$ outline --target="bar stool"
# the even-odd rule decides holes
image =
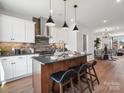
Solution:
[[[75,69],[75,70],[78,74],[78,84],[80,93],[84,92],[86,89],[89,89],[89,92],[92,93],[92,92],[89,81],[87,75],[87,65],[85,64],[81,64],[83,65],[75,66],[68,69]],[[81,82],[85,83],[86,84],[88,85],[82,90],[82,87]]]
[[[52,73],[51,78],[53,81],[52,88],[52,92],[55,93],[53,88],[54,88],[55,83],[59,84],[59,89],[60,87],[59,92],[60,93],[64,93],[64,86],[67,86],[69,83],[71,86],[71,88],[72,92],[70,93],[74,93],[73,79],[72,81],[73,77],[77,76],[77,72],[73,69],[70,69],[66,71],[61,71],[53,74]]]
[[[92,89],[94,90],[94,83],[96,80],[98,84],[100,84],[96,71],[94,66],[97,64],[97,61],[92,61],[94,62],[86,63],[87,65],[87,74],[88,74],[90,79],[89,79],[91,82]],[[94,79],[93,80],[93,78],[94,78]]]

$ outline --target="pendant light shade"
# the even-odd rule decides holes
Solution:
[[[77,20],[76,12],[76,8],[79,6],[75,5],[74,4],[75,12],[75,25],[73,29],[73,31],[77,31],[77,33],[79,29],[78,29],[77,25],[77,21],[76,18]]]
[[[64,24],[62,29],[67,30],[68,30],[68,26],[66,20],[66,0],[64,0],[64,21],[65,19]]]
[[[55,26],[55,24],[52,18],[52,14],[51,9],[52,11],[51,6],[51,0],[50,1],[50,7],[49,5],[50,10],[48,11],[50,11],[50,15],[47,21],[46,25],[49,26]]]
[[[55,24],[52,18],[52,16],[49,16],[49,17],[46,24],[48,26],[55,26]]]
[[[63,29],[67,30],[68,28],[68,26],[65,20],[63,27]]]
[[[78,31],[79,30],[76,24],[73,30],[74,31]]]

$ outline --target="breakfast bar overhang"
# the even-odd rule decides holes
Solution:
[[[52,61],[51,56],[45,56],[33,57],[33,83],[34,93],[51,93],[52,81],[50,78],[51,74],[55,73],[56,72],[66,70],[70,67],[76,66],[87,62],[87,56],[92,54],[85,54],[83,55],[67,56],[62,57],[55,59],[57,60],[53,60]],[[58,90],[58,89],[57,85],[55,89]]]

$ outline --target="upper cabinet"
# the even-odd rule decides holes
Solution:
[[[35,39],[35,34],[34,30],[35,32],[34,27],[34,22],[29,21],[17,18],[4,15],[1,14],[0,17],[0,42],[21,42],[34,43]]]
[[[0,15],[0,41],[3,42],[11,42],[13,38],[11,37],[13,37],[12,32],[12,19],[11,21],[10,17],[2,15]]]
[[[17,18],[12,18],[12,30],[13,42],[25,42],[25,21]]]
[[[35,43],[35,30],[34,23],[33,22],[25,21],[25,27],[26,31],[25,36],[26,42],[33,43]]]

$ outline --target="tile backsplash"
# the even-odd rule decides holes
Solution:
[[[11,48],[26,48],[24,49],[29,48],[33,47],[33,45],[32,44],[22,43],[0,43],[0,48],[5,50],[5,51],[9,52],[13,49]]]
[[[12,48],[18,48],[24,50],[22,49],[26,50],[30,50],[28,49],[30,48],[34,49],[35,53],[37,51],[46,51],[50,49],[49,40],[48,38],[45,38],[41,37],[43,38],[39,38],[37,39],[36,37],[36,43],[32,44],[28,43],[12,43],[0,42],[0,49],[4,50],[6,53],[11,53],[12,52]],[[37,42],[37,40],[38,40],[38,41]]]

